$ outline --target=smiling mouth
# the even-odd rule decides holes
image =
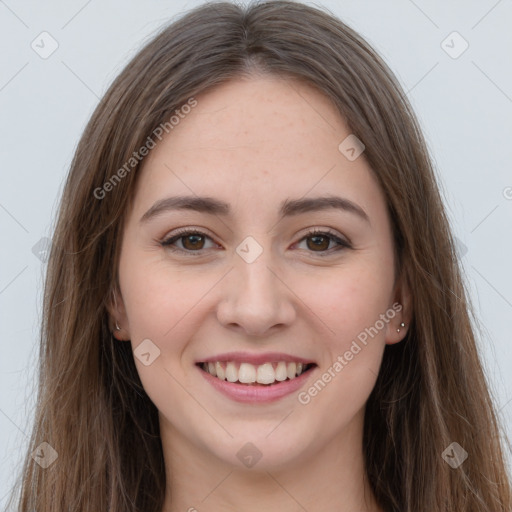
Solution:
[[[292,380],[309,371],[317,365],[314,363],[305,364],[301,363],[278,361],[280,362],[270,362],[259,365],[255,365],[248,363],[238,363],[233,361],[223,362],[198,362],[197,366],[214,377],[224,381],[239,384],[245,384],[249,386],[271,386],[285,381]]]

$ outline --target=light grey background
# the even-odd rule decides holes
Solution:
[[[1,239],[0,280],[1,347],[0,370],[0,507],[4,503],[27,446],[35,395],[35,364],[37,360],[43,273],[46,265],[31,250],[44,237],[51,237],[51,228],[63,181],[81,133],[100,97],[126,62],[161,25],[201,2],[112,0],[34,1],[0,0],[0,165],[1,172],[0,205]],[[512,33],[512,1],[455,1],[395,0],[386,2],[323,0],[322,4],[363,35],[377,49],[397,75],[419,116],[442,186],[454,232],[460,242],[460,256],[477,313],[483,326],[482,353],[502,420],[511,436],[512,427],[512,355],[509,323],[512,317],[512,148],[512,74],[511,67]],[[59,46],[46,60],[32,49],[31,43],[41,52],[51,50],[51,40],[39,34],[46,30]],[[466,51],[456,58],[465,43],[454,31],[470,44]]]

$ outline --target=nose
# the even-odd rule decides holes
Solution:
[[[254,262],[248,263],[236,254],[234,256],[234,267],[229,273],[224,281],[223,297],[217,308],[217,319],[224,327],[241,331],[250,336],[264,336],[277,329],[282,329],[292,324],[296,314],[293,299],[294,295],[290,288],[290,284],[285,281],[274,267],[269,250],[265,250]]]

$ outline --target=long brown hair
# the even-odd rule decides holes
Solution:
[[[78,145],[64,189],[47,270],[40,350],[37,406],[30,446],[20,477],[18,511],[162,512],[165,486],[165,474],[157,411],[141,385],[129,343],[114,342],[109,327],[108,308],[112,290],[117,288],[117,268],[123,222],[132,204],[141,163],[129,167],[101,198],[98,192],[129,160],[160,124],[192,97],[232,78],[259,72],[308,82],[332,100],[352,131],[366,146],[364,154],[385,195],[393,227],[398,269],[412,291],[413,320],[403,342],[386,347],[379,377],[365,409],[364,446],[367,476],[379,503],[385,511],[416,512],[508,512],[512,509],[510,481],[505,468],[502,435],[476,348],[474,319],[432,165],[419,125],[404,93],[391,71],[376,53],[355,31],[323,10],[288,1],[271,1],[243,7],[228,3],[207,4],[195,9],[165,28],[139,52],[116,79],[98,105]],[[59,453],[56,461],[44,470],[29,454],[45,441]],[[455,441],[470,454],[456,470],[447,463],[441,454]]]

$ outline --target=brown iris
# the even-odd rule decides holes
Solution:
[[[318,249],[328,249],[330,241],[329,237],[328,237],[324,235],[314,235],[307,238],[308,242],[307,243],[309,249],[315,248]],[[310,240],[314,240],[313,245],[310,244]],[[322,244],[321,239],[327,244]]]
[[[197,244],[202,242],[204,246],[204,236],[199,234],[190,234],[182,237],[183,243],[182,241],[184,249],[193,250],[200,250],[204,247],[202,246],[198,246]],[[191,242],[190,244],[187,242]]]

